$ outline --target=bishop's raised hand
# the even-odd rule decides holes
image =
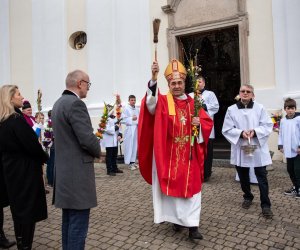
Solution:
[[[157,62],[153,62],[152,67],[151,65],[152,76],[151,80],[153,81],[157,81],[157,77],[159,70],[159,66]]]

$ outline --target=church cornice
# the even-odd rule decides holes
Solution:
[[[164,13],[168,14],[172,14],[176,12],[178,6],[181,1],[182,0],[172,0],[168,1],[169,3],[170,4],[161,7]]]
[[[194,28],[210,26],[214,27],[212,26],[216,25],[219,26],[219,24],[227,24],[233,22],[241,21],[244,20],[248,20],[248,13],[238,13],[238,14],[224,18],[216,20],[209,21],[197,23],[195,23],[191,25],[182,26],[178,27],[172,26],[174,27],[169,27],[168,30],[171,31],[189,30],[193,30]],[[247,33],[249,28],[247,25]]]

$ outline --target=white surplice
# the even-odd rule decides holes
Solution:
[[[254,168],[250,168],[249,171],[250,183],[256,184],[258,183],[257,178],[254,171]],[[235,180],[238,181],[240,181],[237,171],[236,173]]]
[[[200,222],[201,202],[201,192],[197,193],[191,198],[180,198],[176,197],[168,196],[162,193],[160,187],[156,169],[155,156],[153,152],[152,175],[152,189],[153,197],[154,219],[154,223],[161,223],[166,221],[169,222],[188,227],[198,227]],[[152,96],[152,91],[148,88],[147,93],[146,105],[148,109],[151,114],[155,114],[155,110],[157,101],[157,96]],[[184,99],[187,98],[185,94],[180,98]]]
[[[280,126],[278,141],[278,145],[283,147],[284,152],[284,156],[287,158],[292,158],[297,156],[298,155],[297,150],[299,146],[300,148],[300,116],[297,116],[291,119],[288,119],[285,117],[281,119]]]
[[[118,134],[121,133],[121,129],[120,129],[116,131],[115,128],[115,123],[117,122],[117,118],[110,118],[109,116],[106,126],[105,131],[103,134],[103,138],[100,142],[101,147],[105,148],[106,147],[117,147],[118,145]]]
[[[126,126],[123,137],[124,149],[124,160],[125,164],[129,164],[130,162],[134,162],[136,161],[137,153],[137,135],[138,125],[139,109],[135,107],[129,106],[131,105],[126,105],[122,113],[122,118],[123,118],[121,123],[126,125]],[[137,118],[137,120],[133,121],[132,118],[135,115]]]
[[[259,167],[268,165],[272,163],[267,142],[270,134],[272,132],[273,124],[271,119],[262,105],[254,101],[253,108],[247,108],[239,109],[237,105],[235,104],[229,107],[226,113],[222,130],[224,136],[231,144],[231,156],[230,163],[237,166],[253,168],[254,167]],[[257,136],[251,139],[251,145],[256,145],[257,149],[254,151],[252,156],[245,153],[241,148],[241,146],[248,145],[248,140],[241,138],[241,134],[243,130],[248,130],[250,129],[254,129]]]
[[[207,113],[214,121],[214,115],[218,112],[219,108],[219,103],[217,98],[214,92],[208,90],[204,90],[201,95],[207,108]],[[215,138],[215,134],[214,127],[213,127],[209,138]]]
[[[205,89],[202,93],[201,96],[207,109],[206,113],[209,115],[212,120],[214,120],[214,115],[218,112],[219,108],[219,103],[217,98],[214,92],[210,91]],[[209,138],[213,139],[215,138],[215,134],[214,127],[213,127],[210,135]],[[193,98],[194,98],[194,93],[190,93],[189,95]]]
[[[165,221],[188,227],[198,227],[199,225],[201,209],[201,192],[197,193],[191,198],[180,198],[176,197],[168,196],[162,193],[160,188],[159,181],[157,176],[155,160],[153,160],[152,169],[152,188],[153,198],[154,218],[154,222],[157,223],[165,222]],[[153,159],[155,159],[154,156],[153,154]]]

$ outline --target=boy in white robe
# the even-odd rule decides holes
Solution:
[[[251,191],[249,175],[249,169],[253,168],[258,181],[261,203],[262,213],[265,218],[272,218],[273,214],[271,210],[271,203],[269,197],[269,190],[267,176],[266,166],[272,163],[267,142],[269,136],[272,131],[273,124],[270,117],[262,105],[256,102],[253,102],[254,94],[254,88],[248,84],[243,84],[240,89],[240,93],[241,100],[229,107],[226,113],[222,130],[223,135],[231,144],[231,164],[235,165],[239,176],[244,199],[242,206],[244,209],[248,209],[252,205],[252,201],[254,197]],[[251,148],[253,152],[247,150]]]
[[[126,126],[124,133],[123,143],[124,147],[124,160],[125,164],[128,164],[130,170],[134,170],[139,167],[138,166],[137,162],[136,164],[137,152],[137,136],[138,124],[139,110],[135,105],[136,101],[136,97],[134,95],[130,95],[128,99],[128,104],[124,109],[122,113],[122,124],[125,124]]]
[[[287,172],[288,172],[293,185],[293,187],[283,193],[286,195],[293,196],[300,199],[300,113],[296,113],[296,100],[289,98],[287,98],[284,103],[284,109],[286,113],[286,117],[282,118],[280,125],[278,141],[278,149],[283,153],[287,160]]]
[[[118,168],[117,165],[118,143],[120,140],[122,136],[122,134],[120,130],[120,123],[112,111],[109,115],[107,122],[105,131],[103,135],[103,139],[101,141],[101,147],[105,147],[106,149],[106,156],[105,160],[106,160],[107,175],[112,176],[116,176],[116,173],[123,173],[123,171]]]

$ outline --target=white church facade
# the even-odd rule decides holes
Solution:
[[[147,82],[151,76],[150,67],[154,57],[152,22],[154,18],[162,19],[158,37],[158,59],[161,69],[159,76],[159,87],[164,94],[167,90],[167,85],[162,73],[171,58],[186,60],[185,54],[194,53],[197,48],[200,61],[208,80],[208,86],[216,93],[225,111],[233,95],[239,94],[235,90],[243,83],[250,83],[255,87],[255,99],[264,105],[270,114],[282,110],[284,97],[293,97],[300,106],[300,88],[298,73],[300,66],[300,16],[300,1],[296,0],[163,0],[23,0],[0,0],[0,85],[11,83],[19,86],[22,94],[36,108],[35,102],[38,89],[43,91],[43,111],[48,111],[64,90],[65,85],[64,81],[68,72],[80,68],[89,74],[92,85],[86,101],[95,129],[101,116],[104,101],[110,103],[114,102],[114,94],[120,94],[124,105],[130,93],[136,95],[138,104],[144,96]],[[274,160],[281,157],[276,148],[277,134],[273,133],[269,141],[270,148],[276,152]],[[76,34],[84,35],[76,44]]]

